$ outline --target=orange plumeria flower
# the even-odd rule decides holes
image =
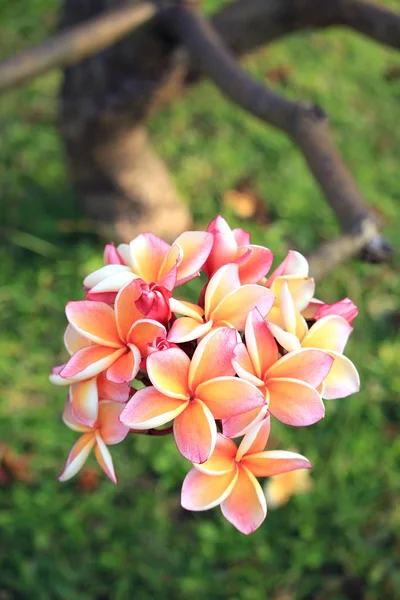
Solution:
[[[89,301],[69,302],[66,307],[66,314],[69,322],[77,333],[87,341],[87,345],[74,352],[69,360],[59,372],[60,377],[65,379],[69,383],[90,379],[105,370],[108,379],[116,383],[128,382],[135,377],[139,370],[142,358],[147,357],[147,348],[160,336],[165,336],[166,331],[163,325],[152,319],[142,319],[143,315],[135,304],[139,294],[137,282],[133,281],[120,290],[116,298],[114,309],[103,302]]]
[[[59,478],[60,481],[66,481],[74,476],[82,467],[86,461],[93,447],[95,447],[95,455],[98,463],[108,477],[116,484],[117,480],[111,456],[107,446],[117,444],[123,441],[129,432],[129,427],[124,426],[120,421],[119,417],[124,406],[122,404],[101,400],[98,409],[98,418],[92,427],[87,427],[76,421],[73,417],[70,404],[66,404],[63,415],[64,423],[70,428],[83,434],[74,445],[70,452],[63,470]]]
[[[237,342],[237,333],[233,329],[221,328],[209,334],[200,342],[191,359],[180,349],[170,349],[152,354],[147,358],[147,373],[153,385],[139,390],[127,404],[121,415],[121,422],[136,430],[145,430],[163,425],[170,421],[174,420],[173,431],[178,449],[185,458],[196,463],[202,463],[208,459],[214,448],[217,437],[217,430],[215,419],[222,419],[234,416],[261,406],[264,402],[263,396],[253,384],[235,377],[232,365],[233,352]]]
[[[256,306],[264,316],[268,314],[274,302],[275,297],[271,291],[257,284],[250,284],[242,285],[240,281],[238,264],[229,264],[220,268],[212,277],[207,286],[205,294],[204,311],[196,305],[171,299],[170,303],[172,311],[184,315],[175,321],[168,335],[169,340],[176,343],[181,343],[199,338],[212,329],[225,326],[243,330],[248,312]]]
[[[325,414],[324,405],[317,390],[328,374],[334,360],[328,353],[315,349],[303,349],[287,354],[279,359],[278,346],[265,321],[257,309],[250,312],[246,322],[245,335],[246,344],[237,344],[233,365],[238,375],[256,385],[263,393],[265,400],[265,407],[223,421],[223,433],[229,437],[236,437],[245,433],[251,425],[265,417],[267,410],[275,417],[283,423],[294,426],[310,425],[320,420]]]
[[[243,439],[238,448],[231,439],[218,434],[214,451],[206,462],[193,468],[187,475],[183,483],[181,498],[181,504],[186,510],[203,511],[221,505],[222,514],[242,533],[249,534],[256,530],[265,519],[267,512],[265,495],[256,477],[265,477],[298,469],[311,468],[311,464],[304,456],[286,451],[264,451],[269,436],[270,422],[266,419],[253,427]]]

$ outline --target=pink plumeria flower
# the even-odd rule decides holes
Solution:
[[[300,253],[296,251],[290,250],[285,258],[269,277],[266,284],[269,288],[278,277],[291,277],[306,278],[309,274],[309,267],[307,259]]]
[[[207,335],[199,344],[193,355],[192,360],[180,349],[170,349],[150,355],[147,360],[147,372],[153,386],[139,390],[127,404],[121,415],[121,422],[136,430],[145,430],[163,425],[174,420],[173,428],[174,436],[178,449],[184,457],[192,462],[201,463],[208,459],[214,448],[217,437],[216,419],[228,418],[261,406],[264,402],[263,396],[253,384],[235,377],[232,365],[233,351],[237,343],[237,333],[234,329],[222,328]]]
[[[244,534],[251,534],[262,524],[268,512],[264,493],[256,477],[266,477],[298,469],[311,468],[310,462],[302,455],[286,451],[263,451],[268,441],[270,425],[268,419],[253,427],[243,439],[239,447],[231,440],[218,433],[214,451],[206,462],[193,468],[187,475],[183,483],[181,501],[183,508],[194,511],[204,511],[219,505],[225,518]]]
[[[50,378],[50,382],[56,385],[70,385],[69,398],[73,418],[78,422],[89,427],[93,426],[98,417],[98,403],[100,398],[111,401],[124,403],[128,400],[131,389],[129,383],[116,383],[109,381],[103,373],[89,379],[70,384],[70,382],[59,375],[65,365],[61,365],[53,369]],[[89,341],[82,336],[70,325],[68,325],[64,337],[65,346],[70,355],[87,346]]]
[[[249,315],[246,322],[245,335],[246,344],[239,344],[235,349],[234,367],[238,375],[258,387],[265,397],[265,406],[235,417],[223,421],[223,433],[229,437],[236,437],[247,432],[251,426],[263,419],[268,411],[281,422],[294,426],[305,426],[313,424],[323,418],[325,411],[323,402],[317,389],[328,375],[334,360],[328,353],[315,349],[301,349],[286,355],[279,359],[277,344],[261,314],[255,309]]]
[[[107,446],[117,444],[123,441],[129,432],[129,427],[124,426],[119,420],[119,417],[123,408],[122,404],[101,400],[99,403],[98,418],[92,427],[85,426],[75,420],[71,411],[71,405],[67,402],[63,415],[63,419],[66,425],[73,430],[83,434],[74,445],[69,454],[63,471],[59,477],[59,481],[66,481],[73,477],[82,467],[94,446],[95,454],[98,463],[110,480],[116,484],[117,480],[111,456]]]
[[[111,256],[112,262],[90,274],[84,279],[84,288],[89,290],[92,298],[94,294],[117,292],[127,283],[136,278],[141,278],[147,283],[157,283],[170,290],[196,277],[207,259],[213,244],[213,237],[211,233],[196,231],[182,233],[171,246],[152,233],[145,233],[138,236],[128,244],[120,244],[116,250],[118,256],[108,247],[106,261]],[[115,259],[120,258],[124,264],[118,264]]]
[[[243,331],[248,313],[252,308],[257,307],[264,316],[268,314],[274,302],[275,298],[272,292],[264,287],[256,284],[241,285],[238,264],[230,264],[222,267],[212,276],[206,288],[204,310],[197,306],[192,304],[171,299],[170,304],[172,311],[186,316],[176,319],[168,335],[169,340],[176,343],[181,343],[199,338],[211,330],[222,326],[235,328]]]
[[[273,258],[272,252],[268,249],[261,246],[250,244],[250,234],[242,229],[231,230],[228,224],[223,217],[219,215],[209,223],[207,231],[213,234],[214,238],[212,249],[206,262],[204,265],[204,269],[209,278],[221,267],[230,263],[237,263],[239,266],[239,276],[242,284],[258,282],[269,270],[271,266]]]
[[[330,399],[343,398],[359,391],[360,384],[358,372],[353,364],[347,357],[343,356],[343,352],[349,337],[353,329],[346,319],[337,315],[333,315],[322,317],[309,328],[306,322],[297,309],[287,285],[284,285],[281,290],[280,311],[279,315],[271,310],[267,318],[268,326],[278,342],[284,349],[290,352],[303,348],[314,348],[322,350],[330,354],[335,359],[330,371],[323,383],[321,394],[324,399]],[[272,316],[274,322],[270,321]]]
[[[141,311],[135,305],[138,295],[137,282],[133,281],[120,290],[116,298],[114,309],[105,303],[93,301],[84,301],[68,302],[66,309],[66,314],[69,322],[82,338],[86,338],[88,345],[77,350],[58,375],[72,383],[89,379],[106,370],[107,379],[116,383],[121,383],[132,380],[139,370],[142,358],[146,358],[148,345],[152,344],[157,337],[164,336],[166,331],[164,326],[156,321],[149,319],[143,319]]]

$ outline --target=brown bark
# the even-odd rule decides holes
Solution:
[[[175,56],[169,43],[154,35],[154,23],[140,28],[129,37],[103,52],[66,69],[61,96],[61,121],[71,175],[79,198],[88,214],[97,221],[101,231],[109,236],[117,234],[123,241],[129,241],[139,233],[148,230],[172,240],[183,230],[189,228],[191,221],[188,209],[182,202],[165,165],[152,148],[143,124],[144,115],[148,112],[148,99],[159,96],[179,79],[181,70],[175,66]],[[116,2],[110,0],[66,0],[61,28],[68,28],[88,19]]]

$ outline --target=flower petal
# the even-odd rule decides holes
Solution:
[[[157,427],[165,424],[177,417],[188,406],[188,401],[184,401],[166,396],[151,386],[138,390],[124,408],[121,414],[120,419],[123,424],[133,429],[144,430]]]
[[[73,446],[69,454],[64,468],[61,474],[58,478],[59,481],[63,482],[68,480],[74,476],[82,467],[86,461],[96,441],[95,436],[91,431],[82,435]]]
[[[94,345],[79,349],[69,360],[60,372],[60,376],[66,379],[70,379],[76,381],[80,381],[91,378],[110,367],[121,355],[125,353],[125,348],[115,350],[109,347]]]
[[[277,277],[291,275],[296,275],[300,277],[308,277],[309,267],[308,262],[304,256],[298,252],[291,250],[290,249],[286,257],[283,261],[271,275],[267,282],[267,286],[270,287]]]
[[[241,461],[246,455],[250,455],[259,452],[263,451],[267,444],[270,432],[270,416],[268,415],[267,417],[253,426],[244,437],[239,446],[237,451],[236,458],[237,461]]]
[[[281,378],[281,377],[301,380],[316,388],[320,385],[327,375],[332,367],[333,361],[332,357],[326,352],[320,350],[308,348],[301,348],[301,349],[288,353],[273,364],[266,374],[266,381],[270,378]]]
[[[205,306],[205,313],[208,319],[215,309],[227,295],[241,287],[239,276],[239,266],[236,264],[227,264],[218,269],[207,284],[204,298]]]
[[[264,381],[258,378],[252,361],[249,354],[245,344],[243,343],[239,343],[234,350],[234,354],[235,358],[233,359],[232,364],[238,376],[252,383],[258,387],[264,385]]]
[[[204,511],[219,505],[231,492],[237,478],[237,469],[224,475],[211,476],[204,474],[194,467],[186,476],[183,483],[181,495],[181,504],[184,509],[195,511]]]
[[[136,321],[144,318],[143,314],[136,306],[136,302],[139,298],[142,292],[141,285],[143,283],[141,279],[136,279],[124,286],[118,293],[115,300],[115,315],[116,323],[120,339],[126,342],[128,337],[129,332],[132,326]]]
[[[270,394],[269,411],[273,416],[283,423],[294,426],[304,426],[313,424],[323,418],[325,413],[325,409],[320,396],[316,390],[308,384],[294,379],[282,378],[277,379],[272,379],[268,381],[268,389]]]
[[[124,408],[123,404],[107,401],[99,401],[99,407],[98,424],[101,437],[105,444],[110,445],[114,445],[119,443],[125,439],[129,432],[129,427],[123,424],[120,420],[120,416]]]
[[[74,354],[78,350],[91,344],[89,340],[80,334],[72,325],[68,324],[64,336],[64,343],[67,350],[70,355]]]
[[[343,352],[349,337],[353,329],[349,323],[341,316],[332,315],[330,316],[324,317],[314,323],[302,341],[302,346],[317,348],[324,350],[331,350],[335,352]]]
[[[241,532],[247,535],[251,533],[257,529],[265,519],[267,512],[266,500],[264,494],[260,485],[252,473],[242,466],[240,466],[237,480],[229,496],[222,502],[221,507],[222,512],[225,518],[237,528]]]
[[[195,464],[194,466],[203,473],[210,475],[223,475],[231,472],[236,469],[235,459],[237,448],[234,442],[218,432],[215,447],[211,455],[207,461],[201,464]]]
[[[217,431],[215,421],[209,409],[200,401],[196,400],[189,402],[187,408],[175,418],[173,428],[175,441],[179,451],[185,458],[193,463],[204,463],[210,456],[214,449],[217,436]]]
[[[277,325],[267,320],[267,325],[271,332],[274,336],[277,341],[283,348],[289,352],[299,349],[301,346],[301,342],[295,334],[289,333]]]
[[[117,478],[115,472],[111,455],[106,445],[97,431],[96,434],[96,442],[95,453],[96,459],[98,463],[104,472],[114,484],[117,484]]]
[[[98,392],[96,378],[93,378],[88,380],[72,384],[70,388],[70,398],[73,418],[80,423],[89,427],[93,427],[97,419],[98,411]]]
[[[262,477],[271,476],[299,469],[309,469],[313,465],[303,456],[297,453],[286,451],[275,450],[271,451],[266,451],[244,456],[241,463],[245,466],[257,477]]]
[[[84,433],[88,432],[92,430],[92,428],[84,425],[76,421],[76,420],[72,412],[72,409],[70,400],[70,399],[66,402],[62,416],[63,421],[71,430],[79,432]]]
[[[204,310],[199,306],[190,302],[178,300],[174,298],[170,298],[169,301],[171,311],[177,314],[192,318],[198,321],[198,323],[202,323],[203,321]]]
[[[238,335],[235,330],[228,328],[221,328],[207,334],[198,345],[194,353],[190,364],[189,375],[189,387],[194,392],[199,384],[207,380],[221,376],[234,375],[235,371],[232,365],[232,361],[234,357],[234,350],[238,342]]]
[[[129,383],[123,383],[117,384],[108,380],[105,373],[101,373],[97,378],[98,395],[100,400],[109,400],[115,402],[119,402],[123,403],[128,400],[131,389]]]
[[[100,284],[103,283],[111,278],[114,278],[119,276],[123,277],[127,274],[133,275],[130,267],[122,265],[111,264],[104,266],[88,275],[83,281],[83,285],[86,290],[94,291],[94,288]],[[103,289],[100,291],[118,291],[119,287],[118,289]]]
[[[255,409],[228,419],[222,419],[222,429],[225,436],[232,438],[240,437],[248,433],[249,430],[256,424],[263,420],[269,412],[266,404],[260,408]]]
[[[322,393],[323,398],[329,400],[339,398],[343,398],[358,392],[360,388],[360,382],[358,373],[356,367],[348,358],[337,352],[330,351],[329,353],[334,360],[332,367],[324,382],[324,389]]]
[[[249,245],[245,247],[251,251],[246,259],[239,267],[239,276],[242,284],[255,283],[261,280],[268,272],[272,264],[273,259],[273,255],[271,251],[265,247],[254,245]]]
[[[116,294],[127,284],[138,278],[138,276],[133,273],[129,267],[125,267],[125,271],[113,274],[108,277],[90,289],[86,296],[87,300],[98,300],[108,294]]]
[[[68,321],[78,332],[89,340],[94,342],[102,346],[106,346],[112,348],[119,348],[121,344],[116,325],[114,310],[106,304],[101,302],[89,301],[72,301],[68,303],[65,310]]]
[[[287,286],[295,307],[296,311],[303,311],[309,304],[313,296],[315,289],[315,282],[313,278],[307,277],[300,277],[296,275],[290,275],[288,276],[278,277],[273,283],[270,288],[277,298],[281,297],[281,291],[283,286]]]
[[[181,251],[181,257],[177,266],[177,277],[176,286],[181,285],[196,276],[203,266],[209,255],[214,241],[212,233],[197,231],[183,232],[175,241],[173,245],[179,247]]]
[[[183,400],[189,399],[190,395],[188,384],[188,379],[190,360],[184,351],[178,348],[171,348],[149,355],[147,362],[147,372],[150,379],[154,386],[163,394],[172,398]]]
[[[139,349],[135,345],[129,344],[129,350],[122,355],[107,369],[106,377],[112,382],[118,384],[128,382],[134,379],[140,368],[141,356]]]
[[[246,345],[252,362],[254,366],[257,377],[263,380],[268,368],[278,360],[278,348],[276,342],[265,321],[258,309],[253,309],[249,314],[246,320],[245,333]]]
[[[257,387],[247,381],[239,379],[235,377],[226,376],[217,378],[201,383],[196,390],[196,397],[204,402],[211,411],[215,419],[226,419],[262,406],[265,402],[264,397]]]
[[[203,336],[209,332],[213,326],[213,322],[209,321],[205,323],[200,323],[196,320],[190,317],[181,317],[174,322],[168,334],[168,341],[176,343],[183,343],[189,341],[195,340]]]
[[[171,247],[159,237],[151,233],[145,233],[138,236],[130,242],[130,255],[132,270],[147,283],[158,282],[158,278],[160,269],[165,257]]]
[[[273,305],[275,298],[271,291],[264,287],[259,285],[248,284],[243,286],[224,297],[210,316],[216,324],[219,321],[225,321],[229,323],[238,330],[244,330],[247,316],[250,311],[257,307],[260,312],[263,316],[267,315]]]

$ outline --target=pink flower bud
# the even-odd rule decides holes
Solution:
[[[318,320],[324,317],[332,315],[337,315],[343,317],[350,325],[356,317],[358,313],[358,307],[347,297],[339,301],[330,305],[328,304],[323,304],[317,311],[314,316],[315,320]]]
[[[146,318],[155,320],[161,323],[167,323],[171,317],[171,310],[169,304],[169,300],[173,293],[161,285],[154,283],[148,284],[143,281],[140,284],[141,292],[139,297],[135,303],[136,307],[141,311]]]

